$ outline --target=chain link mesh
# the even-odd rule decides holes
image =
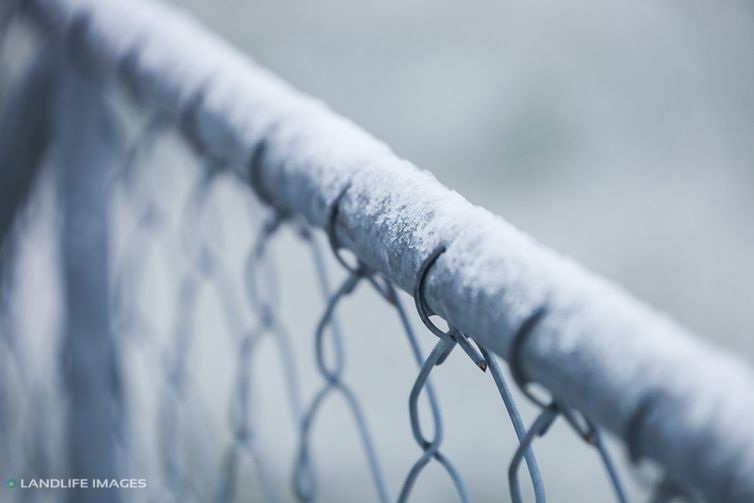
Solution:
[[[180,241],[190,270],[180,280],[174,326],[164,365],[164,381],[159,416],[162,468],[166,489],[175,501],[204,500],[232,501],[239,496],[238,488],[240,459],[247,455],[254,463],[259,494],[267,501],[279,501],[283,496],[271,473],[267,455],[256,441],[259,434],[254,423],[254,383],[252,377],[254,351],[265,336],[274,340],[285,379],[291,416],[299,426],[298,443],[291,479],[292,493],[298,501],[317,501],[318,482],[311,442],[314,423],[329,395],[339,395],[346,404],[359,433],[359,438],[374,487],[373,496],[384,502],[393,500],[364,411],[354,390],[344,379],[345,364],[344,339],[335,311],[364,284],[370,286],[395,311],[420,370],[409,394],[409,424],[421,453],[401,484],[397,501],[408,501],[415,483],[428,463],[434,459],[448,474],[461,501],[471,501],[465,480],[450,458],[440,450],[443,434],[442,412],[429,375],[460,345],[475,365],[490,372],[521,443],[509,465],[511,499],[522,502],[517,473],[518,466],[525,457],[536,501],[545,501],[544,485],[533,452],[529,447],[534,436],[542,436],[561,413],[585,440],[597,447],[620,501],[627,501],[596,428],[583,418],[580,424],[572,411],[554,403],[547,406],[527,433],[497,360],[491,353],[453,327],[444,333],[429,321],[421,296],[422,277],[418,279],[415,298],[420,316],[438,339],[430,354],[425,357],[395,287],[358,260],[355,266],[342,257],[333,234],[329,234],[334,254],[348,275],[332,292],[322,252],[313,231],[304,224],[274,212],[264,220],[247,256],[244,281],[252,325],[246,324],[232,285],[234,279],[198,225],[216,179],[223,176],[222,167],[208,160],[187,196],[181,219]],[[212,287],[221,302],[228,331],[236,346],[235,378],[227,421],[233,440],[224,450],[217,491],[203,493],[182,461],[176,425],[181,415],[188,414],[186,401],[192,394],[186,363],[194,335],[191,319],[201,287]],[[302,404],[293,355],[294,347],[277,311],[281,300],[270,245],[283,225],[291,227],[310,248],[317,280],[326,304],[314,331],[316,363],[322,382],[305,408]],[[132,201],[141,239],[156,232],[165,215],[155,200]],[[124,179],[137,156],[132,152],[150,147],[162,126],[155,120],[143,131],[124,163]],[[121,277],[138,276],[144,241],[131,243]],[[122,293],[114,307],[122,323],[145,326]],[[423,431],[419,415],[420,395],[425,394],[434,431],[430,436]],[[429,257],[423,275],[442,251]],[[337,214],[337,199],[332,209],[333,224]]]
[[[367,462],[373,489],[364,493],[366,499],[410,501],[414,486],[433,460],[445,471],[461,501],[471,501],[469,485],[461,470],[442,449],[445,432],[439,391],[431,377],[458,346],[481,371],[489,371],[520,443],[515,452],[500,455],[501,474],[507,465],[510,498],[515,502],[524,501],[517,472],[524,460],[536,502],[545,501],[545,483],[532,449],[533,439],[545,435],[555,420],[561,416],[583,440],[595,447],[619,502],[629,501],[597,427],[567,404],[555,397],[546,402],[531,394],[516,369],[516,354],[512,354],[512,374],[521,391],[543,409],[527,431],[497,357],[453,326],[441,331],[434,323],[423,299],[423,277],[443,250],[439,249],[424,261],[413,293],[418,315],[436,339],[428,357],[423,354],[420,339],[394,285],[357,260],[355,264],[344,258],[333,232],[339,198],[333,203],[328,231],[329,245],[346,276],[333,291],[318,233],[300,220],[265,209],[252,199],[252,188],[195,145],[187,153],[189,163],[171,162],[195,174],[187,189],[166,190],[165,175],[154,175],[161,166],[155,153],[163,143],[175,142],[180,126],[143,112],[138,117],[135,135],[125,124],[121,132],[129,145],[111,176],[116,232],[110,303],[112,330],[126,377],[137,388],[149,388],[152,406],[132,424],[133,408],[142,406],[138,396],[124,401],[119,450],[121,465],[149,473],[151,501],[284,501],[292,499],[305,502],[322,500],[320,471],[332,469],[313,443],[316,423],[332,395],[342,399],[358,434],[358,446]],[[370,432],[371,420],[346,375],[346,344],[355,335],[343,330],[335,311],[347,309],[347,300],[361,292],[358,287],[372,289],[395,314],[419,370],[408,394],[408,421],[419,455],[400,481],[390,480],[380,462],[380,446]],[[3,303],[0,339],[0,394],[0,467],[13,466],[20,473],[43,476],[57,472],[50,425],[32,425],[56,417],[36,418],[35,407],[51,392],[36,386],[26,367],[28,350],[22,349],[8,302]],[[305,347],[299,338],[292,339],[280,308],[284,301],[274,257],[275,240],[287,229],[310,251],[315,278],[325,303],[313,330],[315,364],[320,379],[313,394],[305,399],[297,369],[297,354]],[[295,454],[286,474],[278,474],[280,465],[259,422],[259,393],[267,379],[283,379],[288,415],[295,428]],[[222,336],[227,336],[223,364],[230,375],[224,399],[226,439],[212,431],[216,397],[208,401],[193,365],[197,353]],[[257,235],[237,256],[244,256],[242,266],[229,264],[225,241],[228,233],[215,211],[226,202],[214,196],[220,184],[240,195],[251,225],[258,226]],[[167,311],[150,304],[155,256],[160,256],[160,273],[166,276],[173,307]],[[255,371],[259,347],[268,340],[277,358],[278,376],[259,376]],[[208,295],[213,296],[220,311],[216,321],[225,326],[199,331],[197,317]],[[677,489],[664,482],[656,491],[656,502],[674,498]],[[430,417],[431,433],[421,419],[422,399]],[[468,439],[484,449],[486,433]],[[526,336],[528,323],[523,324],[515,338],[520,343]],[[152,448],[142,449],[140,435],[155,441]],[[12,293],[17,286],[4,286],[3,293]],[[352,365],[369,366],[363,360]]]

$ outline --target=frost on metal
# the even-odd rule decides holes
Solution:
[[[122,79],[148,108],[172,118],[204,149],[234,165],[241,176],[248,177],[260,194],[278,209],[300,215],[319,228],[327,225],[328,208],[347,185],[335,225],[338,239],[375,270],[411,293],[420,264],[439,244],[447,247],[427,277],[427,297],[432,309],[503,357],[522,322],[539,308],[546,313],[523,342],[521,366],[526,374],[625,440],[634,454],[658,461],[677,482],[699,488],[713,501],[754,501],[754,376],[748,364],[695,338],[662,315],[637,302],[620,289],[546,249],[504,221],[441,185],[432,175],[395,156],[388,147],[315,100],[301,94],[174,9],[144,0],[29,0],[29,7],[45,32],[66,44],[73,55],[95,61],[100,79]]]

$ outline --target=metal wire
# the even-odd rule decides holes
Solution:
[[[522,350],[527,338],[546,313],[546,307],[541,307],[525,319],[513,337],[509,358],[511,373],[518,387],[526,397],[543,409],[520,444],[509,465],[509,481],[511,497],[514,503],[521,503],[522,499],[517,480],[517,472],[523,453],[531,444],[535,436],[543,436],[558,416],[562,416],[572,428],[585,442],[594,446],[597,450],[612,486],[617,500],[622,503],[627,503],[628,499],[613,462],[603,442],[598,428],[585,416],[580,414],[570,406],[554,396],[546,406],[544,400],[531,392],[520,361]]]
[[[520,442],[527,435],[515,402],[511,395],[501,371],[493,355],[480,345],[481,356],[471,345],[467,337],[454,327],[450,326],[447,332],[441,330],[430,319],[430,311],[424,298],[424,290],[426,278],[431,267],[445,251],[445,246],[439,246],[424,261],[420,267],[414,291],[415,304],[421,320],[430,331],[442,341],[435,348],[439,353],[436,361],[429,365],[431,355],[422,370],[412,393],[411,408],[412,428],[419,444],[425,449],[425,453],[416,464],[404,486],[406,496],[416,476],[432,455],[445,467],[454,481],[462,499],[466,500],[465,491],[455,469],[437,450],[439,446],[439,433],[431,445],[423,439],[416,414],[414,395],[423,385],[422,379],[426,379],[433,366],[441,364],[450,353],[456,344],[460,345],[469,357],[482,371],[486,371],[489,365],[494,380]],[[537,501],[541,502],[545,501],[544,489],[537,463],[532,450],[527,445],[522,452],[526,459]],[[441,427],[436,417],[436,431]]]
[[[275,343],[288,393],[291,414],[295,422],[299,421],[301,414],[301,404],[295,365],[292,359],[292,347],[286,330],[278,320],[277,309],[279,305],[277,280],[274,265],[268,253],[270,242],[279,228],[280,218],[275,214],[263,226],[248,256],[246,267],[246,288],[250,307],[257,312],[258,324],[244,335],[240,343],[235,394],[237,400],[231,402],[229,423],[234,435],[234,443],[227,448],[221,477],[224,481],[216,501],[233,501],[237,491],[240,457],[245,453],[254,461],[264,501],[278,501],[282,498],[271,474],[266,454],[259,443],[252,416],[254,384],[252,373],[254,353],[264,338],[271,338]],[[260,296],[258,283],[261,276],[266,290],[272,293],[268,301]]]
[[[330,294],[321,253],[317,250],[316,245],[311,240],[314,260],[321,289],[327,298],[325,308],[315,332],[315,351],[317,367],[325,382],[316,394],[303,416],[294,480],[295,493],[301,501],[315,501],[317,494],[316,480],[306,476],[304,468],[310,456],[310,438],[313,420],[320,411],[325,398],[332,393],[337,393],[344,399],[353,417],[369,465],[371,476],[379,498],[383,502],[391,501],[388,489],[367,424],[366,418],[354,392],[343,380],[344,361],[343,344],[339,326],[334,320],[334,310],[341,300],[352,293],[357,286],[369,274],[362,263],[351,269],[345,261],[341,262],[348,271],[348,276],[334,293]],[[334,236],[334,226],[337,215],[337,207],[343,192],[332,204],[329,236],[333,251],[340,261]],[[328,363],[325,348],[326,333],[330,335],[332,351]]]

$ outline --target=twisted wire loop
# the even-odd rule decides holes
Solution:
[[[245,268],[245,282],[248,302],[252,310],[256,311],[257,324],[243,335],[238,356],[236,386],[229,416],[230,426],[234,436],[234,442],[226,451],[221,477],[222,482],[216,501],[231,501],[235,497],[240,457],[245,454],[254,461],[262,495],[265,501],[279,501],[281,497],[270,470],[266,452],[260,447],[251,412],[254,408],[252,379],[253,355],[265,338],[271,338],[275,344],[286,386],[291,415],[295,424],[300,422],[302,406],[296,368],[293,359],[293,349],[289,334],[279,319],[276,306],[280,306],[278,280],[272,254],[267,253],[269,246],[284,220],[280,214],[273,214],[263,225],[247,257]],[[260,279],[264,281],[264,289],[259,286]],[[267,291],[267,299],[262,296],[262,291]]]
[[[290,336],[278,313],[279,299],[279,281],[273,255],[267,252],[271,238],[276,235],[284,218],[279,214],[274,214],[264,225],[257,240],[254,249],[249,255],[247,265],[247,293],[250,304],[257,309],[257,315],[264,329],[262,336],[268,336],[274,341],[280,360],[280,367],[283,372],[291,417],[297,423],[301,420],[303,408],[298,376],[294,359],[294,351]],[[265,291],[269,292],[267,300],[263,298],[255,280],[262,275],[258,273],[261,266],[265,274]]]
[[[171,339],[164,355],[164,377],[165,383],[159,403],[158,430],[161,442],[161,466],[167,491],[174,501],[197,501],[203,499],[202,490],[196,479],[189,474],[189,468],[184,465],[184,457],[181,453],[180,420],[189,416],[186,410],[190,405],[187,399],[192,386],[186,366],[194,335],[194,323],[193,316],[196,310],[199,291],[213,270],[212,256],[199,236],[192,232],[191,224],[196,214],[206,203],[208,192],[214,177],[205,175],[199,178],[188,197],[182,216],[183,221],[181,239],[183,250],[188,262],[189,269],[181,279],[178,288],[177,304],[175,308]],[[191,394],[192,403],[198,394]]]
[[[160,461],[168,494],[176,501],[207,500],[206,488],[211,485],[190,474],[190,467],[186,466],[186,458],[181,451],[180,420],[194,419],[187,409],[208,410],[199,406],[199,393],[191,393],[191,400],[187,399],[192,388],[191,377],[187,371],[187,364],[194,336],[194,317],[200,292],[207,285],[214,287],[223,309],[223,317],[231,337],[240,338],[245,324],[239,310],[239,304],[232,292],[232,281],[228,272],[210,244],[214,240],[206,234],[208,230],[199,224],[201,214],[206,208],[212,188],[224,168],[223,164],[192,142],[198,156],[202,161],[202,171],[192,187],[182,209],[179,237],[188,268],[179,281],[177,303],[175,308],[171,339],[165,352],[163,365],[165,385],[159,402],[158,429],[161,441]],[[194,446],[202,454],[206,455],[210,450],[207,437],[193,434]],[[197,100],[191,100],[182,117],[181,131],[185,133],[191,126],[184,123],[192,117]],[[213,224],[213,232],[220,232]]]
[[[185,368],[187,355],[193,335],[189,320],[199,289],[206,284],[215,288],[232,341],[238,348],[235,382],[227,418],[233,440],[225,450],[217,487],[214,496],[218,501],[228,501],[235,497],[239,479],[240,461],[244,456],[252,460],[262,496],[268,501],[278,501],[280,497],[270,469],[269,455],[262,447],[253,425],[254,394],[252,384],[253,356],[262,338],[271,337],[275,340],[288,388],[292,412],[296,421],[300,415],[300,396],[292,358],[292,348],[287,335],[275,312],[279,301],[275,298],[266,302],[260,298],[256,284],[259,267],[268,271],[265,287],[276,292],[277,283],[265,253],[267,242],[278,225],[266,223],[246,263],[246,287],[249,304],[257,313],[257,324],[249,328],[240,312],[240,304],[234,294],[231,274],[226,268],[207,237],[197,236],[198,215],[205,207],[213,183],[223,168],[212,159],[208,159],[207,169],[193,188],[184,211],[182,241],[191,269],[185,278],[181,290],[177,324],[185,324],[176,330],[172,351],[173,359],[169,372],[173,398],[180,402],[185,397],[188,384]],[[175,457],[174,435],[167,434],[165,451],[167,480],[172,482],[170,492],[181,502],[186,495],[185,477],[181,477]],[[197,495],[195,488],[188,486],[192,495]],[[175,412],[175,406],[166,417]]]
[[[155,346],[157,339],[157,329],[142,309],[138,301],[150,255],[161,242],[163,228],[167,219],[161,203],[151,194],[144,194],[137,188],[137,178],[145,157],[153,152],[157,141],[165,131],[167,124],[156,116],[149,116],[132,141],[127,145],[120,162],[115,165],[107,181],[115,196],[120,191],[124,204],[111,206],[111,211],[120,208],[135,221],[135,227],[126,236],[121,255],[115,255],[111,286],[108,295],[111,330],[118,353],[125,354],[131,344],[139,343],[144,346]],[[127,463],[138,465],[141,451],[130,444],[129,425],[125,417],[125,407],[120,407],[115,440],[120,449],[120,456]]]
[[[639,451],[639,438],[642,426],[656,407],[665,401],[665,395],[657,391],[648,394],[641,399],[626,427],[624,435],[628,452],[628,458],[634,468],[638,469],[643,460]],[[695,503],[703,500],[689,488],[682,487],[665,473],[661,473],[652,480],[643,480],[643,485],[647,486],[651,491],[649,503],[663,503],[678,500]]]
[[[167,206],[154,193],[140,190],[137,179],[146,163],[146,157],[153,153],[159,140],[164,137],[171,125],[167,119],[156,113],[146,109],[142,113],[146,116],[145,124],[140,126],[134,139],[127,145],[121,162],[114,167],[108,182],[114,189],[113,193],[120,189],[126,213],[136,222],[136,226],[126,238],[120,260],[116,262],[115,271],[109,298],[109,304],[113,334],[119,339],[138,338],[142,343],[153,344],[156,340],[156,330],[152,325],[148,316],[139,309],[137,301],[139,289],[149,255],[153,248],[165,237],[169,219]],[[134,90],[126,87],[124,90],[129,98],[135,98]],[[129,59],[127,56],[119,65],[118,71],[122,72]]]
[[[508,474],[511,497],[514,503],[519,503],[523,501],[520,490],[517,474],[519,466],[525,450],[530,448],[534,438],[544,436],[558,417],[562,416],[571,427],[586,443],[591,445],[595,448],[606,471],[617,500],[622,503],[627,503],[628,499],[618,475],[614,464],[604,443],[600,432],[596,425],[583,414],[553,395],[549,402],[533,394],[528,386],[529,383],[524,374],[520,361],[523,344],[533,329],[546,313],[546,308],[542,307],[534,311],[521,325],[512,340],[510,348],[509,362],[511,373],[518,387],[526,397],[542,409],[514,454],[509,466]]]
[[[436,362],[444,359],[456,343],[454,339],[443,337],[438,345],[425,361],[414,330],[404,307],[393,284],[385,278],[376,276],[363,262],[358,261],[355,266],[351,264],[342,256],[334,231],[334,226],[337,216],[338,204],[349,187],[347,184],[332,204],[327,234],[329,243],[338,262],[349,272],[349,276],[335,295],[351,293],[361,278],[366,279],[376,292],[395,310],[415,360],[422,373],[413,388],[411,395],[411,422],[413,433],[420,445],[426,446],[426,452],[409,473],[408,479],[402,488],[398,501],[407,501],[411,488],[424,466],[433,458],[437,459],[449,473],[455,484],[463,501],[468,501],[468,493],[460,476],[452,464],[438,449],[442,435],[442,420],[436,393],[429,377],[429,373]],[[420,428],[418,416],[418,401],[422,390],[426,390],[426,394],[434,424],[435,438],[432,442],[425,440]],[[306,237],[311,240],[311,245],[318,277],[324,293],[328,294],[327,279],[321,254],[316,242],[307,233]],[[476,354],[472,359],[484,371],[486,366],[482,358]],[[336,355],[342,353],[339,339],[335,339],[333,343]],[[331,323],[332,330],[338,332],[337,320],[333,317]],[[468,352],[474,352],[472,347]]]
[[[423,261],[418,272],[413,294],[416,308],[420,318],[429,331],[439,339],[430,355],[423,364],[410,394],[409,407],[412,431],[417,442],[424,452],[410,470],[402,489],[399,501],[406,501],[417,478],[421,471],[433,458],[445,468],[454,484],[462,501],[468,501],[469,497],[463,481],[454,465],[439,450],[442,437],[442,426],[441,417],[434,398],[430,395],[434,425],[434,437],[432,441],[428,440],[421,430],[418,412],[418,401],[421,391],[426,387],[430,393],[429,375],[433,369],[443,363],[456,345],[460,346],[472,361],[484,372],[489,368],[518,437],[523,438],[526,433],[519,413],[498,364],[492,355],[482,346],[478,344],[478,351],[471,343],[470,337],[449,324],[447,332],[441,329],[429,319],[433,313],[428,307],[424,296],[426,277],[431,267],[445,250],[445,246],[439,246]],[[543,482],[533,452],[526,448],[525,454],[533,485],[538,498],[543,498]]]
[[[380,465],[364,412],[353,390],[342,378],[345,364],[343,345],[340,327],[335,317],[336,306],[346,297],[352,294],[361,281],[365,279],[370,283],[377,284],[366,266],[359,261],[356,266],[351,266],[340,255],[334,229],[338,204],[348,187],[346,187],[331,205],[329,223],[327,230],[330,244],[337,259],[348,271],[347,277],[337,289],[331,293],[322,255],[313,239],[306,232],[303,237],[309,237],[310,246],[320,288],[326,299],[326,305],[315,332],[315,353],[318,372],[324,378],[324,383],[314,397],[305,411],[302,419],[299,443],[294,470],[293,486],[297,498],[302,501],[315,501],[317,496],[317,481],[311,469],[311,453],[310,440],[313,423],[328,395],[336,392],[343,398],[353,417],[369,466],[370,473],[380,501],[385,502],[391,501],[386,481]],[[331,347],[329,362],[325,347],[327,333],[330,337]]]
[[[148,317],[139,309],[136,301],[146,262],[152,247],[156,245],[162,235],[161,230],[165,227],[167,220],[166,210],[157,198],[144,195],[136,188],[136,179],[142,159],[151,152],[167,125],[157,117],[153,117],[139,132],[136,137],[127,148],[122,161],[112,174],[110,183],[124,192],[125,209],[136,222],[135,229],[126,237],[121,260],[116,263],[109,301],[113,334],[120,339],[137,337],[151,343],[155,338],[146,336],[156,334]]]
[[[270,457],[260,444],[255,426],[253,372],[254,355],[263,340],[270,338],[279,357],[294,424],[300,424],[302,412],[301,396],[290,338],[278,314],[280,294],[273,256],[267,251],[282,222],[283,216],[274,214],[264,222],[247,255],[242,276],[249,316],[244,316],[242,302],[235,296],[234,279],[215,245],[218,230],[213,222],[211,230],[200,224],[216,181],[224,174],[224,167],[217,159],[198,152],[204,159],[201,171],[184,202],[180,217],[177,241],[189,267],[177,279],[177,297],[169,340],[158,365],[164,372],[164,386],[158,391],[157,432],[160,440],[159,459],[166,494],[172,501],[231,501],[238,497],[238,485],[242,478],[240,462],[249,458],[255,471],[261,497],[266,501],[282,500],[271,469]],[[123,250],[114,270],[114,279],[109,301],[114,314],[112,327],[122,343],[139,340],[153,345],[158,343],[157,331],[137,301],[150,252],[168,233],[168,210],[160,199],[137,185],[138,171],[168,123],[157,116],[148,120],[125,150],[123,161],[112,174],[110,182],[122,190],[125,211],[135,222],[134,230],[126,235]],[[201,396],[193,390],[188,360],[195,334],[194,319],[201,291],[208,288],[216,294],[232,343],[237,348],[232,389],[227,415],[231,441],[221,452],[222,460],[216,482],[201,483],[187,464],[185,428],[180,428],[182,421],[193,421],[188,427],[194,432],[194,417],[206,410],[197,402]],[[191,433],[192,438],[200,452],[210,452],[209,438]],[[313,471],[313,466],[305,464],[306,471]]]

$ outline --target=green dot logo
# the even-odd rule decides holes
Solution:
[[[14,488],[17,487],[17,480],[15,479],[9,479],[7,482],[7,486],[10,488]]]

